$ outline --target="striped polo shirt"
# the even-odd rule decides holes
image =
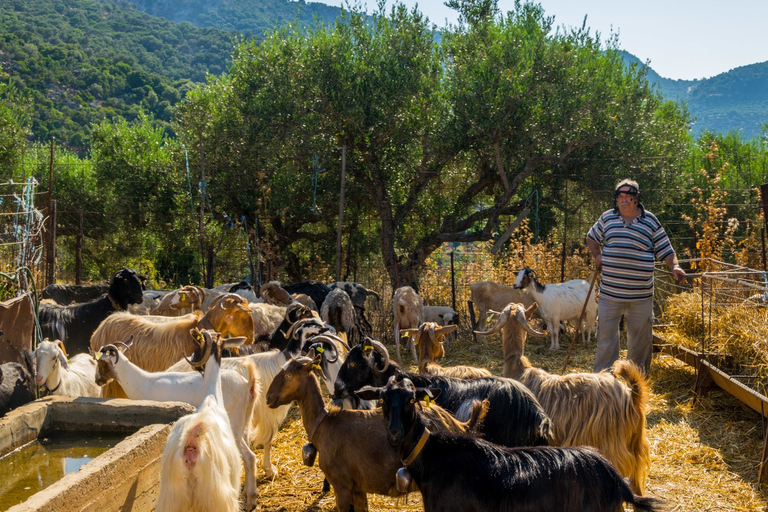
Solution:
[[[604,212],[590,230],[586,236],[602,245],[602,264],[600,293],[615,300],[628,301],[646,299],[653,296],[655,258],[661,261],[674,252],[669,239],[657,218],[647,210],[644,215],[639,216],[627,225],[619,213],[609,210]]]

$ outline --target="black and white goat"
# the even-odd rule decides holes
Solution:
[[[578,321],[586,302],[586,309],[582,331],[582,339],[585,343],[596,330],[597,305],[594,288],[590,294],[590,285],[586,280],[578,279],[568,281],[561,283],[543,284],[537,280],[535,272],[529,268],[525,268],[519,271],[513,284],[513,288],[522,290],[527,293],[530,299],[538,304],[538,313],[546,323],[551,339],[550,350],[559,349],[559,333],[561,322],[571,320]],[[589,300],[586,299],[589,292]]]
[[[367,388],[358,393],[365,398],[380,398],[390,445],[397,448],[404,465],[399,474],[405,485],[411,481],[417,485],[422,495],[425,512],[470,511],[492,510],[498,512],[543,511],[574,512],[620,512],[624,503],[633,505],[636,510],[652,511],[659,510],[660,500],[635,495],[628,484],[606,459],[592,448],[519,447],[513,448],[498,446],[476,437],[430,431],[416,404],[426,398],[437,400],[441,389],[416,387],[410,380],[392,377],[385,388]]]
[[[91,336],[102,321],[115,311],[125,311],[130,304],[138,304],[143,302],[142,286],[138,275],[133,269],[121,269],[111,280],[107,294],[89,302],[67,306],[41,303],[39,307],[39,317],[43,338],[62,340],[69,354],[88,353],[89,349]]]

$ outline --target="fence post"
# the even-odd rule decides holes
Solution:
[[[56,226],[55,219],[55,204],[52,198],[53,176],[54,154],[54,142],[52,138],[49,147],[49,182],[47,198],[48,206],[49,235],[48,238],[47,250],[48,256],[46,262],[46,285],[54,284],[55,280],[55,230]]]
[[[79,212],[79,218],[78,233],[76,239],[76,250],[75,273],[75,284],[80,285],[82,276],[82,249],[84,236],[83,223],[83,212],[81,209]]]

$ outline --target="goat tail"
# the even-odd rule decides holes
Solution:
[[[646,480],[650,471],[651,462],[650,447],[646,433],[646,411],[649,393],[649,385],[643,372],[635,363],[625,360],[619,360],[614,364],[613,371],[615,376],[624,380],[629,385],[631,392],[631,399],[625,412],[628,431],[627,445],[634,459],[634,470],[629,477],[633,491],[639,495],[643,494]]]
[[[261,384],[260,376],[256,367],[253,361],[249,359],[245,359],[239,366],[239,373],[247,379],[248,383],[248,390],[249,396],[247,402],[245,417],[250,419],[246,422],[246,438],[248,440],[251,423],[250,418],[252,418],[255,405],[258,399],[262,394],[263,390]]]
[[[476,433],[481,426],[488,412],[490,404],[488,398],[483,400],[475,400],[472,405],[470,416],[466,423],[467,431]]]
[[[663,512],[666,508],[661,500],[656,498],[633,495],[631,499],[625,500],[630,503],[631,503],[636,511],[659,512]]]

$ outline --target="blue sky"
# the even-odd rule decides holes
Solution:
[[[708,78],[737,67],[768,60],[768,0],[732,0],[726,1],[698,0],[539,0],[547,16],[555,16],[555,26],[580,26],[587,15],[587,25],[605,41],[611,32],[618,33],[620,47],[644,61],[650,60],[651,67],[663,77],[675,79]],[[416,5],[435,25],[444,26],[446,21],[456,23],[456,12],[444,6],[444,0],[402,0],[409,7]],[[499,0],[499,7],[506,12],[514,6],[514,0]],[[359,0],[371,11],[376,5],[376,0]],[[329,5],[342,5],[345,0],[320,0]],[[393,0],[387,0],[387,7],[391,6]]]

